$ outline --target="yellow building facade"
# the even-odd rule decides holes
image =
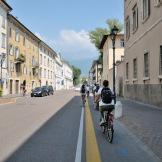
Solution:
[[[9,93],[12,94],[17,94],[22,93],[24,86],[28,93],[29,92],[34,88],[40,85],[39,72],[39,47],[40,39],[37,37],[28,29],[18,20],[13,16],[12,15],[8,15],[8,61],[9,81]]]

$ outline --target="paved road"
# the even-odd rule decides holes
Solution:
[[[99,115],[93,108],[92,100],[90,98],[89,104],[87,104],[85,109],[82,109],[80,98],[76,92],[70,91],[59,91],[53,96],[41,98],[32,98],[28,97],[19,99],[16,104],[0,106],[0,162],[91,162],[91,159],[96,159],[92,162],[128,162],[158,162],[158,158],[146,147],[122,124],[117,120],[115,124],[115,137],[112,145],[107,142],[98,125]]]

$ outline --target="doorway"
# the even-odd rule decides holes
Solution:
[[[16,94],[20,93],[19,92],[19,80],[16,80],[16,86],[15,84],[16,90]]]
[[[10,80],[10,94],[13,94],[13,90],[12,92],[13,86],[13,80]]]

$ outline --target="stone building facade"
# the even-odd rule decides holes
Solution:
[[[13,16],[12,15],[8,15],[8,62],[9,82],[9,94],[18,94],[22,92],[24,86],[28,93],[29,92],[35,87],[39,86],[39,47],[40,39],[38,38],[28,29],[17,19]]]
[[[136,100],[159,106],[162,106],[162,31],[161,33],[162,25],[162,0],[124,0],[125,4],[124,8],[125,14],[125,59],[124,63],[125,69],[125,78],[124,82],[125,86],[124,92],[126,97]]]
[[[8,77],[9,79],[8,69],[8,65],[7,60],[8,62],[7,55],[7,34],[8,36],[7,28],[8,24],[7,19],[7,15],[12,9],[7,3],[5,0],[0,0],[0,88],[2,92],[3,96],[4,95],[8,94],[9,88],[9,82]]]

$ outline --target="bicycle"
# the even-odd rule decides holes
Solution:
[[[101,124],[102,133],[105,134],[107,139],[109,143],[112,143],[114,134],[114,130],[113,125],[114,116],[111,112],[114,110],[114,106],[112,107],[107,111],[104,111],[104,120],[106,121],[102,126]]]
[[[83,94],[82,94],[81,98],[82,96],[82,102],[84,108],[85,106],[86,100],[86,96],[87,95]]]

